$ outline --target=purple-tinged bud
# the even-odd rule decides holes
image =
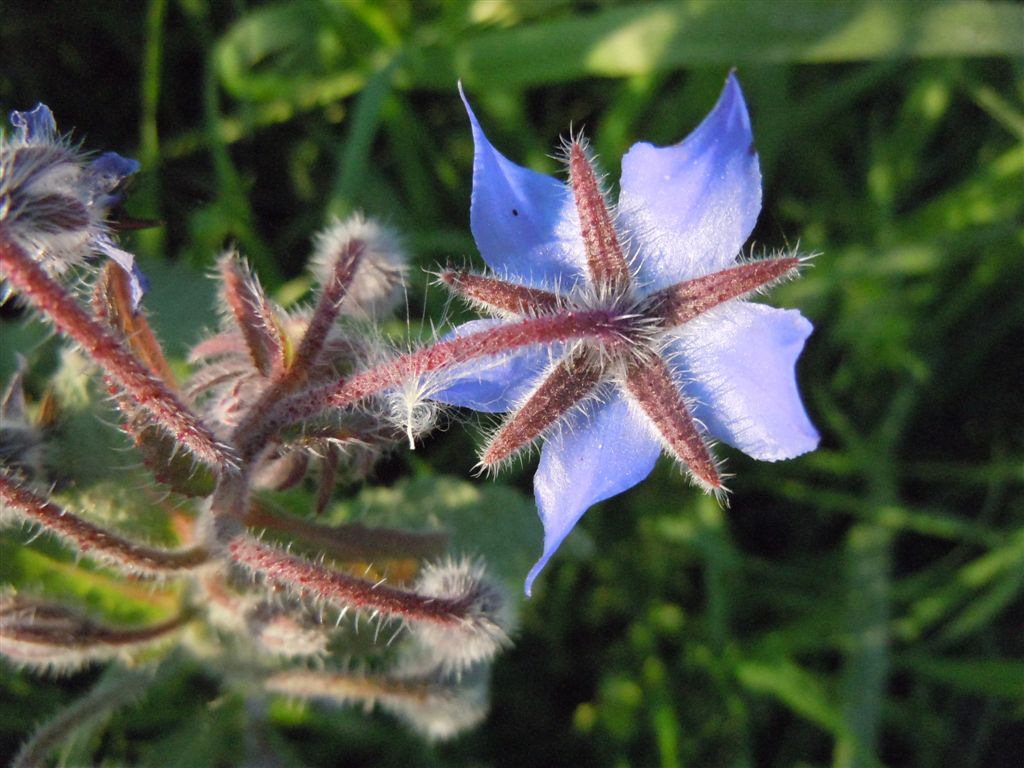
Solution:
[[[120,203],[126,180],[140,169],[137,162],[109,152],[92,159],[58,133],[52,111],[40,103],[30,112],[12,112],[11,122],[15,129],[12,134],[0,136],[0,224],[9,238],[54,275],[58,275],[96,255],[106,256],[120,265],[130,276],[133,304],[137,306],[145,290],[145,280],[135,265],[133,256],[115,245],[107,221],[110,210]]]

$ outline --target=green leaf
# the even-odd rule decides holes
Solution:
[[[339,9],[349,23],[343,26],[328,10],[328,4],[303,0],[269,6],[242,17],[217,44],[213,57],[221,83],[234,97],[257,101],[280,100],[302,106],[331,103],[358,92],[365,83],[365,75],[344,66],[358,28],[353,17]]]
[[[449,477],[425,477],[400,482],[389,488],[366,488],[354,499],[337,504],[329,512],[330,519],[336,522],[359,520],[367,524],[449,531],[452,537],[452,554],[481,555],[490,572],[518,588],[540,553],[543,534],[533,503],[516,490],[499,484],[484,481],[473,483]]]
[[[177,612],[180,601],[175,589],[155,590],[152,584],[136,581],[129,581],[94,570],[72,561],[72,555],[61,553],[57,545],[39,540],[30,548],[3,535],[0,539],[0,583],[12,585],[27,594],[67,600],[81,606],[94,617],[125,625],[140,625],[166,619]],[[53,551],[52,556],[36,550]]]
[[[741,684],[752,692],[774,697],[795,713],[815,723],[831,733],[840,735],[844,728],[842,718],[816,676],[804,670],[788,659],[781,659],[774,661],[743,661],[737,667],[735,673]]]
[[[864,2],[808,2],[801,0],[717,4],[669,2],[628,5],[507,30],[485,32],[459,40],[454,45],[423,50],[412,68],[415,83],[426,87],[447,88],[460,76],[477,87],[486,84],[511,89],[560,82],[591,76],[624,77],[686,67],[799,62],[831,62],[914,57],[1024,55],[1024,7],[1006,2],[952,2],[918,3],[871,0]]]

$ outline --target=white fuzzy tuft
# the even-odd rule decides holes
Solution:
[[[340,307],[341,314],[362,318],[379,318],[393,311],[402,300],[405,277],[408,270],[408,259],[396,234],[376,221],[355,214],[344,221],[335,220],[314,238],[315,249],[310,261],[311,270],[321,286],[326,283],[333,270],[339,254],[354,241],[363,242],[364,249],[345,298]]]
[[[479,665],[468,673],[442,679],[425,686],[426,695],[419,697],[407,696],[382,698],[380,702],[382,706],[406,722],[416,731],[430,741],[445,741],[479,724],[488,712],[488,665]]]
[[[484,566],[478,561],[465,558],[457,561],[450,559],[424,567],[414,588],[418,594],[463,602],[466,606],[462,620],[453,626],[423,622],[414,623],[409,627],[414,641],[438,669],[458,674],[479,663],[492,659],[499,650],[511,644],[508,635],[512,619],[506,600],[496,585],[487,576]]]

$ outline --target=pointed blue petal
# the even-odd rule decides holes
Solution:
[[[45,105],[39,102],[32,110],[25,112],[13,111],[10,116],[10,121],[16,130],[19,139],[27,143],[49,142],[55,140],[57,130],[55,120],[51,110]]]
[[[444,371],[443,388],[429,396],[431,400],[490,413],[510,411],[525,397],[546,370],[560,357],[561,345],[538,345],[523,348],[504,355],[478,359]],[[469,321],[446,335],[445,339],[467,335],[503,324],[503,320],[487,320]]]
[[[638,265],[640,280],[647,292],[730,266],[754,227],[761,205],[761,176],[747,109],[736,77],[731,73],[716,106],[695,131],[679,144],[659,149],[648,143],[636,143],[623,158],[618,220],[643,258]]]
[[[696,400],[694,415],[703,422],[711,434],[756,459],[770,461],[792,458],[816,448],[820,437],[809,419],[800,398],[795,375],[795,364],[813,327],[797,310],[784,310],[746,302],[732,302],[681,328],[670,348],[673,358],[673,368],[680,372],[685,392]]]
[[[643,416],[636,414],[616,390],[607,400],[591,400],[581,412],[575,411],[566,424],[548,438],[543,447],[539,467],[534,479],[535,497],[545,532],[543,556],[530,571],[525,584],[526,595],[530,595],[533,583],[550,558],[587,509],[594,504],[624,491],[639,483],[650,474],[660,453],[660,446]]]
[[[586,262],[578,220],[571,194],[565,184],[553,178],[514,164],[497,151],[488,140],[463,93],[463,98],[471,124],[475,147],[471,209],[471,228],[483,260],[501,277],[535,287],[554,287],[557,283],[567,288],[585,275]]]

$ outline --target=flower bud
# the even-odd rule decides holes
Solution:
[[[132,300],[137,305],[145,289],[144,279],[135,266],[133,256],[115,245],[106,221],[109,210],[120,202],[125,181],[139,169],[138,162],[110,152],[92,159],[58,133],[53,114],[45,105],[39,104],[32,111],[11,113],[13,134],[0,137],[0,222],[14,242],[52,274],[59,275],[96,254],[105,255],[119,264],[132,277]]]
[[[410,624],[413,640],[438,669],[458,674],[480,662],[490,660],[500,650],[510,644],[507,633],[512,622],[507,602],[497,586],[488,578],[482,562],[465,558],[457,561],[450,559],[424,567],[414,589],[419,595],[457,601],[465,605],[460,623],[447,625],[418,622]]]
[[[344,221],[335,220],[316,236],[314,253],[311,259],[311,271],[321,284],[325,284],[339,255],[355,241],[363,242],[364,249],[357,268],[340,309],[342,314],[357,317],[379,318],[395,310],[402,298],[402,290],[408,266],[408,259],[393,231],[356,213]]]

